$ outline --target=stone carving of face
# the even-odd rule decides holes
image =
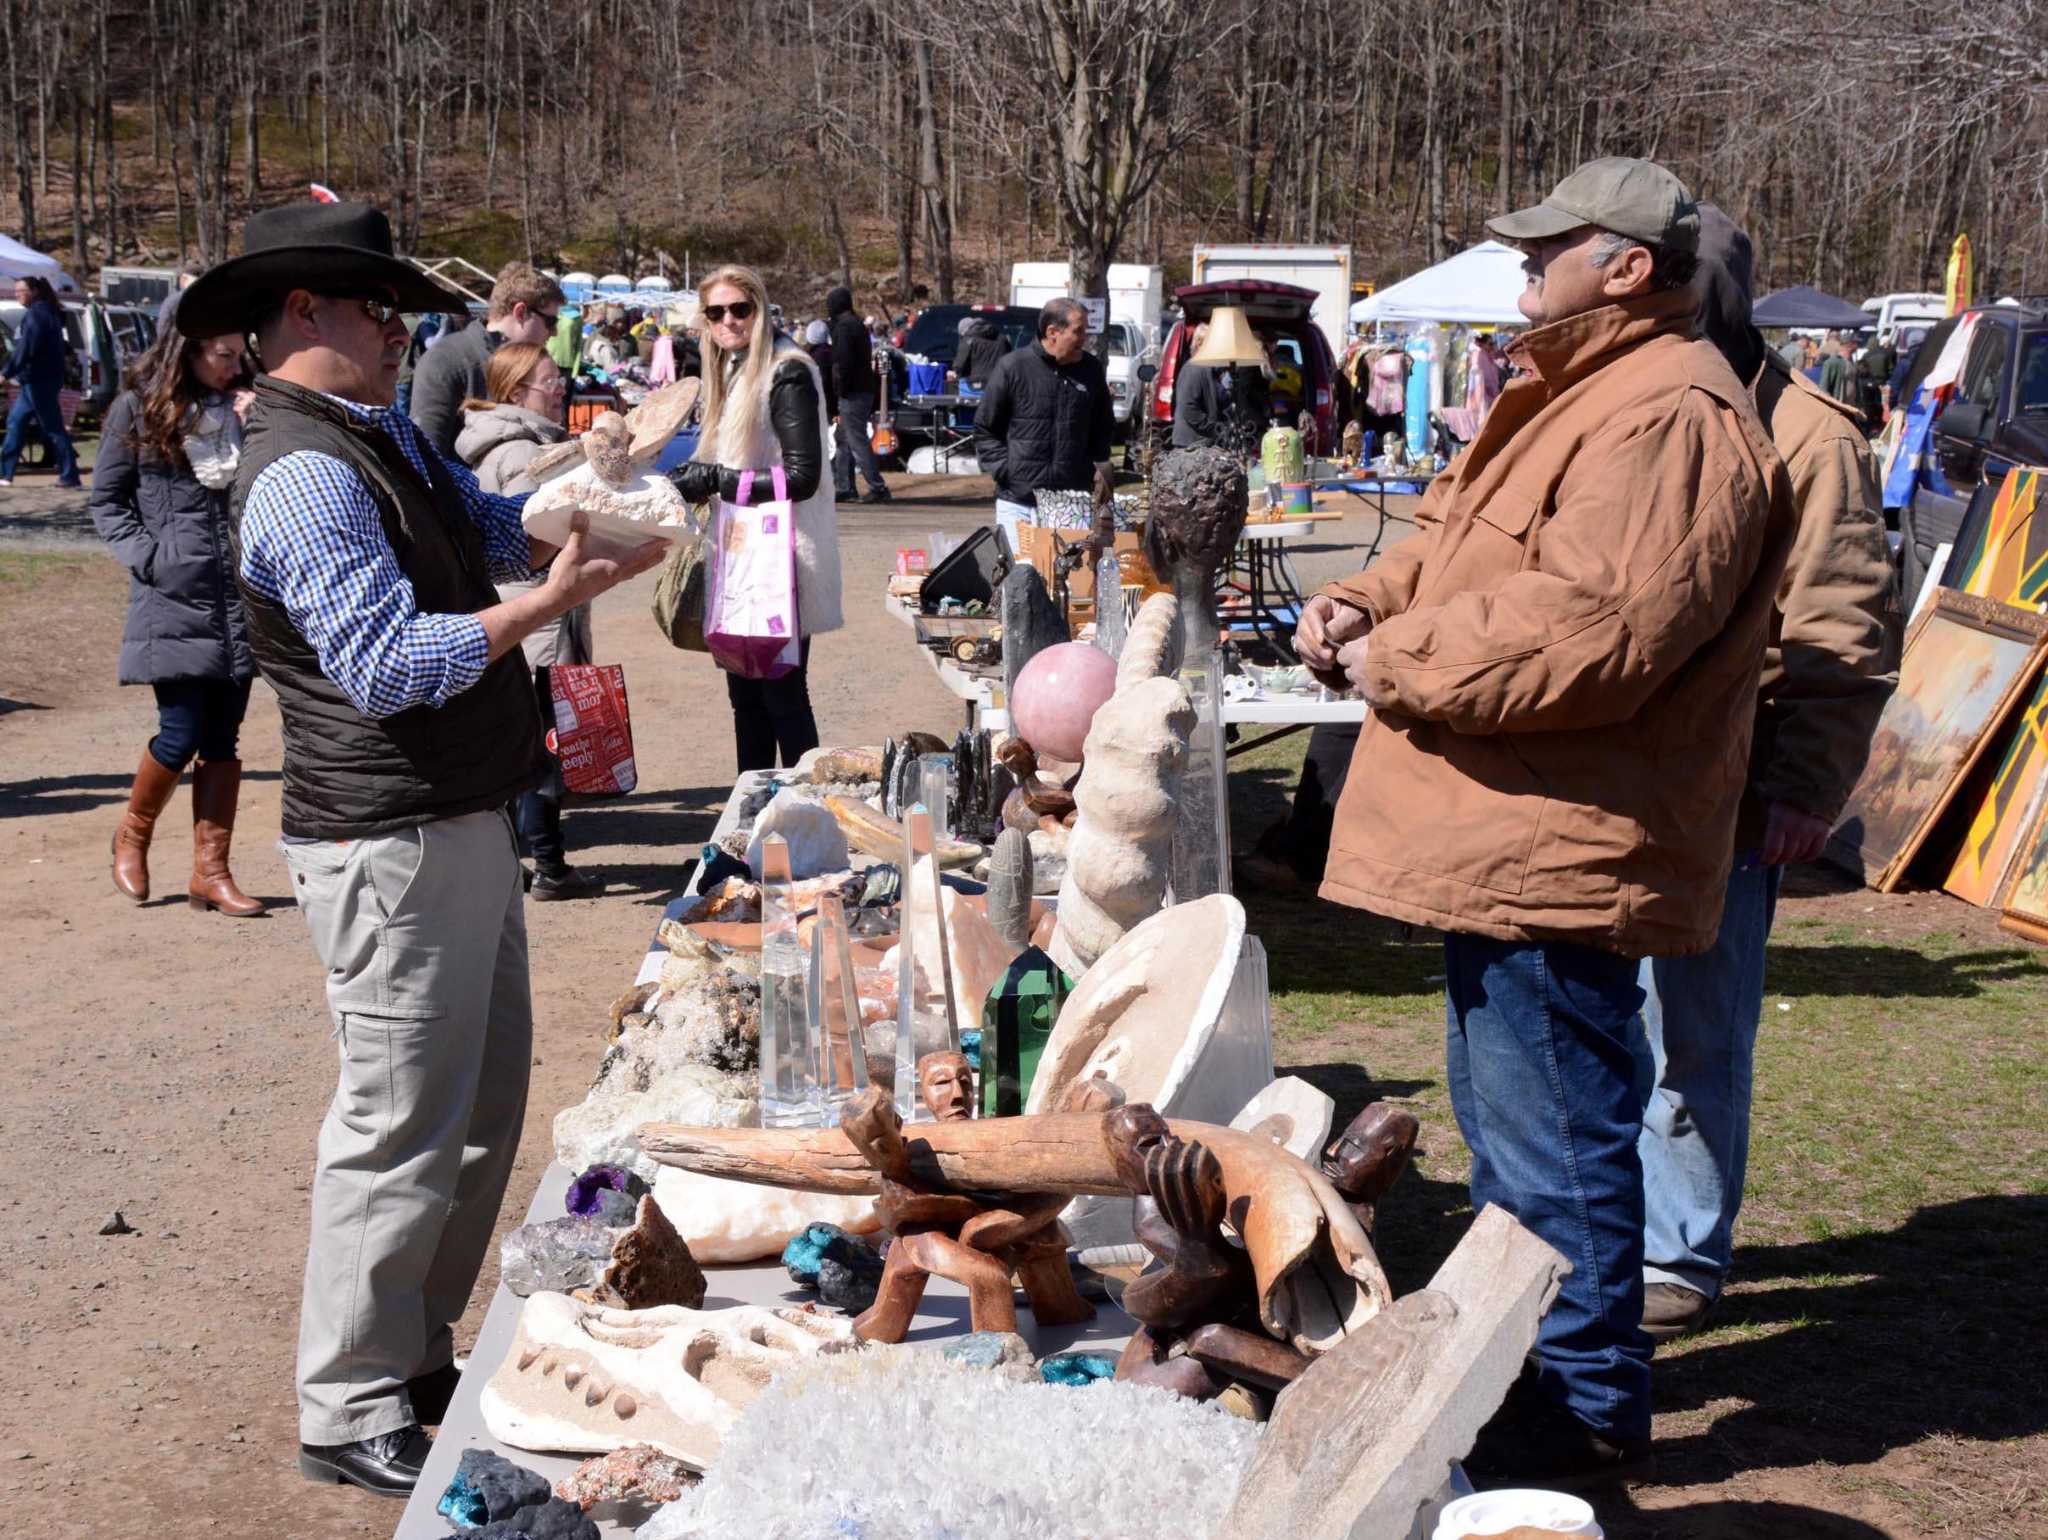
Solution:
[[[972,1117],[972,1072],[966,1056],[960,1052],[942,1051],[925,1055],[917,1065],[921,1099],[937,1121],[967,1120]]]

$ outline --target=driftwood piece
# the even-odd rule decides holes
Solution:
[[[1260,1326],[1305,1352],[1323,1352],[1360,1328],[1391,1301],[1391,1290],[1366,1233],[1326,1177],[1269,1140],[1214,1125],[1169,1119],[1166,1124],[1178,1138],[1206,1145],[1221,1167],[1231,1222],[1254,1265]],[[1117,1168],[1101,1113],[976,1119],[917,1126],[909,1142],[913,1179],[933,1189],[1005,1194],[1123,1194],[1135,1191]],[[737,1180],[835,1193],[876,1194],[881,1181],[841,1130],[716,1128],[650,1123],[638,1130],[641,1147],[652,1160]]]
[[[1271,1423],[1216,1540],[1259,1540],[1281,1533],[1293,1540],[1346,1540],[1350,1536],[1395,1536],[1408,1534],[1422,1504],[1442,1486],[1450,1462],[1468,1452],[1479,1429],[1501,1404],[1570,1263],[1502,1210],[1489,1204],[1425,1290],[1406,1296],[1311,1365],[1279,1397]]]

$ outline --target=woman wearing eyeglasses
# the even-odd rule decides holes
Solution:
[[[259,914],[265,906],[240,891],[228,867],[241,773],[237,742],[255,670],[229,542],[226,504],[240,458],[249,373],[244,344],[234,336],[190,341],[176,332],[169,304],[157,340],[138,361],[106,417],[88,503],[98,532],[131,574],[130,595],[118,670],[119,682],[153,686],[160,726],[143,753],[111,851],[116,889],[139,903],[151,896],[147,859],[156,823],[189,764],[193,769],[194,856],[188,895],[191,907],[239,916]]]
[[[563,419],[568,380],[542,344],[512,343],[501,346],[490,358],[484,375],[489,400],[469,399],[462,404],[463,422],[455,444],[458,457],[475,472],[483,492],[517,496],[537,489],[526,468],[542,449],[568,437]],[[563,785],[557,763],[548,755],[548,777],[537,789],[521,794],[516,807],[517,833],[535,865],[529,895],[538,902],[585,897],[600,890],[602,882],[568,865],[562,823]],[[544,725],[554,720],[547,669],[556,664],[590,663],[593,659],[591,608],[585,603],[529,634],[520,645],[534,676]],[[540,580],[496,584],[499,597],[505,601],[541,586]]]
[[[757,497],[773,496],[768,471],[780,465],[794,512],[796,583],[800,644],[799,667],[778,679],[761,681],[727,675],[740,770],[789,766],[820,741],[808,692],[807,669],[812,637],[843,625],[836,508],[832,482],[824,473],[824,446],[829,436],[822,381],[815,364],[799,343],[774,331],[762,280],[751,269],[728,265],[709,274],[699,287],[703,383],[702,435],[692,461],[671,477],[687,500],[700,504],[715,496],[735,500],[741,471],[756,471]]]

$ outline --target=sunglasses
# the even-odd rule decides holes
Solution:
[[[751,318],[758,308],[752,301],[742,300],[726,305],[709,305],[702,307],[702,313],[708,322],[715,324],[730,316],[734,321],[743,322]]]
[[[364,313],[380,326],[387,325],[402,313],[398,305],[379,298],[347,293],[324,293],[323,297],[345,301],[352,301],[360,305]]]

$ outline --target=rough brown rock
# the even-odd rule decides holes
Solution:
[[[619,1238],[596,1293],[601,1302],[637,1309],[676,1304],[692,1310],[701,1307],[707,1291],[707,1279],[687,1247],[651,1194],[640,1199],[635,1226]]]

